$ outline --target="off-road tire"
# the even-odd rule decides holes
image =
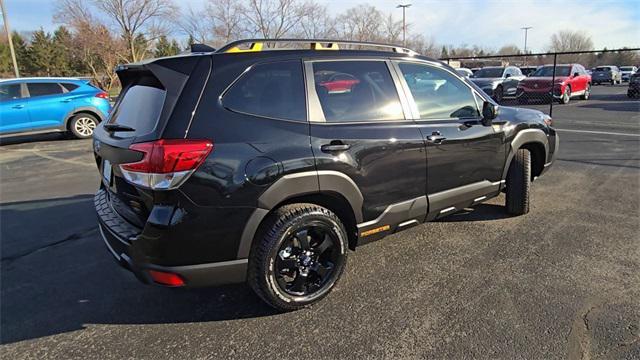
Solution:
[[[247,282],[258,296],[270,306],[281,311],[288,311],[297,310],[319,301],[330,293],[340,278],[346,264],[348,249],[348,237],[344,226],[339,218],[332,211],[314,204],[301,203],[282,206],[271,213],[257,232],[249,258]],[[342,260],[335,268],[327,288],[320,292],[306,296],[296,296],[289,294],[282,290],[274,279],[274,265],[279,248],[292,231],[311,221],[322,221],[330,225],[339,240]]]
[[[531,176],[531,163],[530,152],[526,149],[518,149],[510,165],[507,176],[506,183],[506,212],[512,215],[523,215],[529,212]]]

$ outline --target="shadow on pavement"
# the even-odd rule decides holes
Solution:
[[[608,111],[625,112],[636,112],[640,111],[640,105],[638,102],[626,101],[620,101],[616,102],[609,102],[585,104],[577,105],[581,108],[596,109],[600,109]]]
[[[71,138],[68,134],[61,132],[55,132],[51,133],[36,134],[26,135],[19,135],[5,137],[0,139],[0,146],[17,144],[24,143],[39,142],[43,141],[64,140],[68,140]]]
[[[278,313],[267,306],[245,285],[231,285],[223,287],[202,289],[171,289],[144,285],[135,280],[134,276],[118,266],[108,252],[97,231],[91,196],[85,195],[66,198],[5,204],[0,209],[2,216],[2,260],[0,268],[1,283],[0,300],[0,342],[4,344],[83,329],[91,324],[166,324],[217,321],[274,315]]]

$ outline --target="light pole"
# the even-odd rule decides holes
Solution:
[[[526,65],[527,53],[527,40],[528,30],[532,29],[532,27],[528,26],[530,27],[523,27],[520,29],[524,30],[524,65]]]
[[[2,13],[3,20],[5,31],[7,34],[9,46],[13,64],[15,74],[16,78],[19,78],[19,72],[16,59],[15,52],[13,45],[13,43],[7,16],[3,0],[0,0],[0,10]]]
[[[403,24],[402,28],[403,32],[403,46],[406,46],[406,8],[410,7],[413,4],[400,4],[395,8],[402,8],[403,14]]]

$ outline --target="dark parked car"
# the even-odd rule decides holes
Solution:
[[[531,100],[550,100],[553,87],[553,99],[563,104],[568,103],[572,97],[579,97],[585,101],[589,98],[591,90],[591,77],[582,65],[578,64],[563,64],[555,66],[555,77],[554,75],[554,65],[546,65],[540,68],[520,83],[518,89],[517,96],[519,103],[525,103]]]
[[[218,50],[158,59],[122,66],[117,70],[123,89],[110,118],[96,129],[93,147],[102,182],[94,200],[101,234],[114,258],[144,282],[173,287],[194,287],[246,281],[265,302],[280,310],[293,310],[318,301],[329,293],[345,268],[348,250],[427,221],[441,218],[506,192],[506,212],[517,215],[529,212],[531,181],[548,170],[558,151],[558,139],[549,117],[536,110],[501,107],[448,65],[390,45],[355,43],[379,50],[339,50],[335,41],[328,51],[316,51],[322,44],[287,40],[301,47],[275,51],[258,51],[260,43],[253,40],[230,43]],[[323,83],[329,73],[349,74],[345,78],[358,80],[333,92]],[[278,46],[279,40],[260,40]]]
[[[630,98],[636,97],[640,97],[640,73],[636,72],[631,77],[629,81],[629,85],[627,93],[627,96]]]
[[[486,93],[499,103],[506,97],[515,97],[519,82],[525,78],[520,69],[514,66],[509,66],[507,67],[484,67],[471,76],[471,80]]]
[[[595,68],[592,74],[593,83],[597,85],[604,83],[610,83],[611,85],[620,84],[622,83],[622,74],[618,67],[611,65],[606,66],[599,66]]]

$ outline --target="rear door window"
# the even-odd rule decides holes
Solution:
[[[57,83],[27,83],[27,88],[29,92],[29,96],[32,98],[42,96],[54,95],[63,93],[63,88]]]
[[[390,74],[387,64],[383,61],[319,61],[313,63],[314,85],[326,122],[348,122],[371,121],[404,120],[404,115],[395,84]]]
[[[72,83],[61,83],[61,84],[66,91],[66,92],[70,92],[74,90],[80,86]]]
[[[0,85],[0,101],[6,101],[18,99],[22,98],[21,93],[20,84],[9,84],[5,85]]]
[[[260,64],[252,66],[250,70],[241,76],[223,95],[222,102],[224,107],[232,111],[269,118],[299,121],[306,121],[305,93],[301,61],[295,60]]]
[[[137,136],[147,134],[153,131],[159,119],[165,101],[166,91],[158,85],[154,85],[152,81],[139,81],[128,87],[123,94],[120,95],[118,102],[113,110],[109,123],[115,123],[133,128],[136,131],[130,132],[118,132],[118,135],[125,136]]]

